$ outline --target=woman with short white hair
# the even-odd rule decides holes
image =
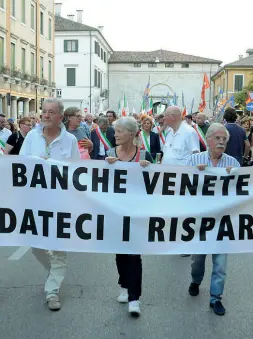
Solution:
[[[108,150],[106,159],[110,165],[117,161],[132,162],[138,162],[141,166],[145,167],[153,162],[152,156],[145,150],[140,150],[141,143],[138,125],[135,119],[131,117],[123,117],[115,122],[115,133],[116,147]],[[140,255],[120,254],[116,254],[116,263],[119,275],[120,293],[117,300],[121,303],[125,303],[129,302],[129,313],[133,316],[139,316],[141,312],[139,304],[139,299],[141,295],[142,277],[142,263]]]

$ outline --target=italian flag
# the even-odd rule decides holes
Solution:
[[[119,99],[118,106],[118,112],[120,115],[121,111],[121,101]]]
[[[144,114],[145,112],[145,100],[143,99],[141,107],[141,114]]]
[[[202,145],[205,149],[207,149],[207,145],[206,138],[200,127],[196,124],[193,125],[195,126],[193,126],[197,133],[199,138],[199,140]]]
[[[184,119],[187,114],[187,110],[185,106],[184,109],[182,112],[182,119]]]
[[[153,102],[152,97],[149,102],[149,109],[147,113],[149,114],[147,115],[152,115],[153,111]]]
[[[127,116],[127,104],[126,97],[124,94],[124,104],[122,110],[122,116]]]
[[[2,154],[3,152],[4,154],[5,144],[0,138],[0,151]]]

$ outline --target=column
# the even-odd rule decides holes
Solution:
[[[7,117],[8,115],[8,109],[7,100],[7,96],[3,96],[5,97],[2,97],[2,107],[3,115],[4,113]]]
[[[33,98],[31,101],[30,99],[29,106],[29,112],[35,112],[35,101]]]
[[[11,116],[15,121],[16,122],[17,122],[18,112],[17,97],[12,97],[11,100]]]
[[[23,104],[23,113],[24,117],[28,117],[29,115],[29,99],[24,99]]]

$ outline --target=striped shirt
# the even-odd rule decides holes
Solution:
[[[197,153],[192,155],[188,158],[187,165],[189,166],[206,165],[210,167],[213,167],[213,165],[211,161],[210,156],[208,151],[204,151],[206,152]],[[218,162],[217,167],[225,168],[229,166],[234,167],[240,167],[240,165],[238,161],[235,158],[224,153],[223,153],[221,157]]]

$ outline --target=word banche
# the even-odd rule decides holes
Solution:
[[[32,176],[28,178],[27,169],[24,164],[12,163],[12,175],[13,187],[24,187],[48,189],[57,189],[68,190],[70,185],[79,191],[87,191],[109,193],[109,187],[113,187],[113,193],[119,193],[123,194],[127,193],[128,174],[127,170],[114,169],[114,168],[109,169],[105,168],[103,169],[95,168],[79,167],[73,170],[66,166],[60,168],[56,165],[50,165],[50,175],[45,175],[43,164],[35,164],[32,172]],[[144,170],[142,173],[146,194],[151,195],[155,193],[162,195],[181,195],[179,196],[190,195],[215,196],[216,193],[225,196],[232,194],[239,196],[249,195],[248,188],[251,174],[215,176],[217,175],[203,175],[203,179],[197,174],[189,175],[185,173],[179,175],[176,173],[157,172],[151,173]],[[88,179],[85,184],[85,174],[92,178],[91,183]],[[88,186],[87,182],[90,182],[90,187]]]

